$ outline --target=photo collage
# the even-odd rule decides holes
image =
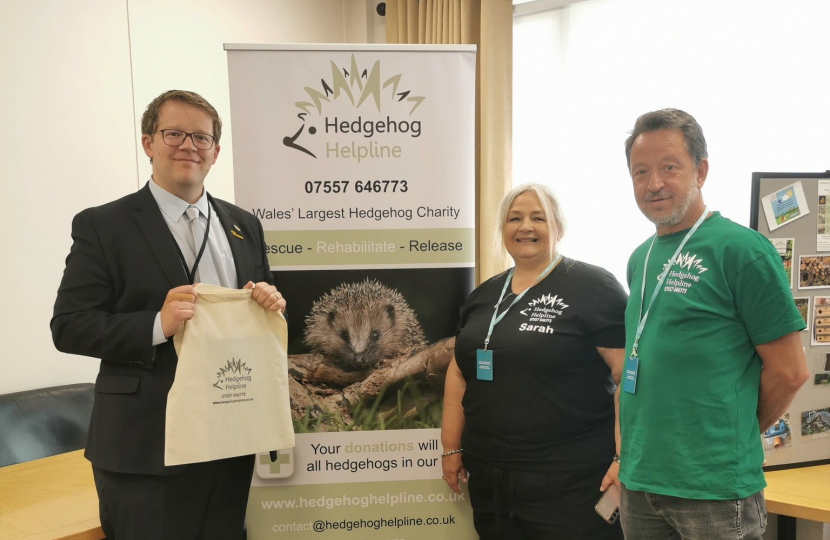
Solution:
[[[811,373],[810,381],[802,388],[801,393],[809,393],[809,400],[795,401],[789,412],[762,433],[763,450],[766,456],[780,453],[771,463],[786,462],[795,447],[830,435],[830,222],[826,221],[830,191],[830,178],[806,185],[800,181],[777,187],[759,198],[760,206],[765,215],[769,232],[769,240],[779,255],[797,309],[810,337],[804,350]],[[791,424],[791,417],[797,422],[800,418],[800,429]],[[816,243],[812,247],[812,233],[816,234]],[[800,219],[815,215],[815,221]]]

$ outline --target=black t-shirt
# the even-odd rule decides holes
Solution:
[[[550,274],[526,292],[495,327],[488,349],[493,351],[493,381],[481,381],[476,378],[476,349],[482,349],[489,325],[508,273],[493,277],[473,291],[462,308],[455,350],[456,361],[466,381],[466,390],[462,401],[465,417],[462,445],[464,451],[495,466],[511,469],[552,472],[590,467],[609,462],[614,453],[614,386],[608,368],[595,347],[625,348],[624,317],[627,295],[613,275],[601,268],[564,257]],[[508,308],[515,298],[508,288],[498,313]]]

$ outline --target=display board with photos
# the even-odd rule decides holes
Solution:
[[[830,170],[823,173],[753,173],[750,226],[769,239],[778,252],[788,277],[794,301],[807,326],[801,335],[810,377],[795,397],[788,411],[761,436],[766,462],[765,471],[794,467],[830,463],[830,219]]]

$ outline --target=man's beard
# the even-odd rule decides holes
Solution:
[[[647,211],[643,210],[644,215],[653,223],[657,226],[671,226],[679,224],[684,218],[690,207],[699,199],[700,194],[695,185],[686,194],[683,200],[667,215],[650,215]],[[652,198],[658,197],[662,194],[658,191],[646,199],[646,202]]]

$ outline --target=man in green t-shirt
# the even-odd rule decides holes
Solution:
[[[643,214],[656,225],[656,233],[633,252],[628,265],[629,298],[626,311],[626,358],[619,400],[621,509],[622,526],[626,537],[639,540],[678,538],[693,540],[760,539],[766,527],[760,433],[779,419],[808,375],[799,332],[805,325],[794,304],[779,255],[766,238],[707,209],[700,194],[708,172],[706,141],[696,120],[682,110],[666,109],[639,116],[625,147],[636,200]]]

